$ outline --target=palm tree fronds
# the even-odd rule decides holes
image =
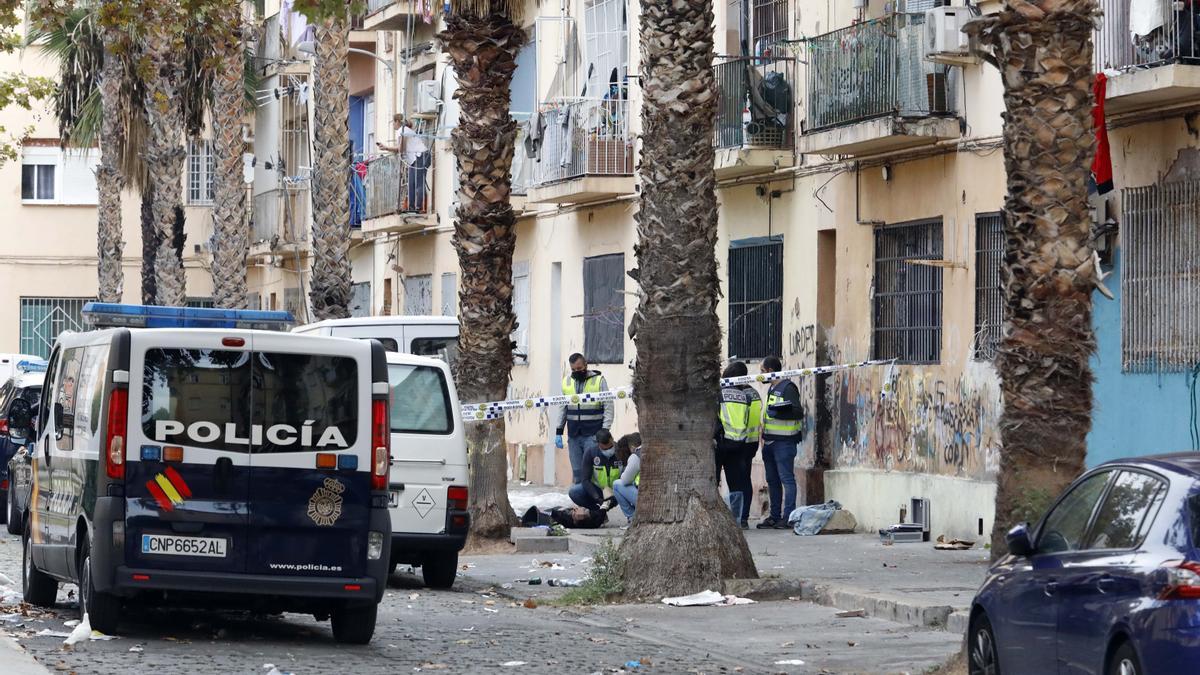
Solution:
[[[520,0],[449,0],[449,14],[454,15],[469,16],[484,19],[494,15],[499,15],[507,18],[518,25],[523,17],[525,3]]]

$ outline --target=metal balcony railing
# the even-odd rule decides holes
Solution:
[[[310,195],[307,189],[275,189],[253,195],[251,222],[251,242],[267,241],[273,244],[304,242],[308,240],[311,226],[310,203]]]
[[[630,110],[628,100],[575,98],[551,101],[544,104],[541,115],[545,127],[541,129],[542,139],[533,178],[533,185],[549,184],[588,175],[630,176],[634,171],[633,137],[630,131]]]
[[[367,160],[364,164],[365,171],[356,169],[355,173],[362,186],[362,219],[375,218],[397,213],[420,214],[429,213],[432,206],[431,183],[431,153],[425,152],[417,155],[391,154]]]
[[[391,5],[400,2],[408,2],[411,0],[367,0],[367,5],[366,16],[382,10]]]
[[[952,114],[955,109],[953,73],[948,66],[924,60],[924,14],[893,14],[881,18],[859,23],[806,41],[808,67],[806,85],[807,132],[844,125],[882,116],[922,117]]]
[[[794,140],[795,78],[795,59],[767,57],[721,57],[727,59],[713,67],[719,95],[714,144],[719,148],[734,148],[748,146],[775,148],[792,148]]]
[[[1132,11],[1130,0],[1100,0],[1104,18],[1094,33],[1094,57],[1096,70],[1148,67],[1171,63],[1200,64],[1200,9],[1191,1],[1155,0],[1137,4],[1142,11]]]

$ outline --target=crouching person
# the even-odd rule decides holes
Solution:
[[[579,473],[578,482],[570,488],[568,495],[574,503],[589,510],[600,510],[605,501],[612,501],[611,491],[613,484],[621,474],[623,466],[616,456],[615,446],[611,433],[606,430],[601,430],[595,434],[596,446],[587,450],[583,458],[583,467]],[[584,473],[584,469],[590,469],[590,474]]]
[[[624,436],[616,442],[616,454],[618,461],[624,464],[624,469],[620,476],[613,484],[613,492],[617,502],[625,516],[632,522],[635,514],[640,480],[640,457],[642,442],[640,435],[636,432]]]

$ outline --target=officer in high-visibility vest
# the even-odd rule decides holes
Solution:
[[[720,408],[714,433],[718,480],[723,469],[729,493],[729,505],[734,516],[744,529],[748,528],[749,505],[752,498],[750,466],[759,442],[762,420],[762,402],[756,390],[749,385],[722,387],[720,391]],[[744,377],[749,372],[744,362],[736,361],[727,366],[721,378]]]
[[[763,415],[763,460],[770,499],[770,515],[756,526],[760,529],[790,529],[787,519],[796,506],[797,490],[794,468],[799,443],[803,437],[805,414],[797,385],[790,378],[771,382]],[[762,361],[761,370],[764,374],[778,372],[782,369],[779,357],[770,356]]]
[[[573,484],[582,482],[590,468],[584,465],[584,455],[596,445],[595,436],[599,431],[611,429],[616,409],[612,400],[601,402],[588,401],[564,406],[560,412],[556,430],[555,447],[563,449],[563,435],[566,430]],[[569,357],[571,372],[562,380],[562,395],[567,396],[593,394],[608,391],[608,383],[599,371],[589,370],[587,361],[582,354],[576,353]]]
[[[602,430],[596,433],[596,446],[588,451],[584,457],[584,462],[590,469],[590,473],[584,473],[584,479],[571,487],[568,494],[575,504],[588,509],[610,509],[616,505],[616,501],[611,495],[613,484],[620,476],[624,467],[617,457],[614,443],[611,433],[606,430]]]
[[[624,463],[624,469],[620,477],[614,482],[613,489],[614,497],[628,520],[632,521],[636,510],[638,491],[640,484],[640,458],[642,442],[640,434],[635,432],[622,437],[617,443],[617,459]]]

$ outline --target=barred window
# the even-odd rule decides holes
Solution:
[[[64,331],[82,331],[88,328],[82,317],[82,307],[93,298],[31,297],[20,297],[20,328],[19,353],[48,358],[57,336]]]
[[[1003,216],[999,213],[976,214],[976,244],[975,267],[976,280],[974,338],[974,358],[978,360],[989,360],[993,358],[1001,338],[1005,311],[1001,274],[1001,268],[1004,252]]]
[[[940,359],[942,324],[942,268],[913,261],[942,259],[943,245],[942,220],[939,218],[885,226],[875,229],[875,257],[873,311],[873,356],[877,359],[895,359],[903,363],[937,363]]]
[[[1200,181],[1180,181],[1121,190],[1123,209],[1120,232],[1122,369],[1127,372],[1162,372],[1190,370],[1200,363],[1200,332],[1196,318],[1200,302]]]
[[[622,363],[624,359],[624,329],[625,307],[624,284],[625,270],[623,254],[584,258],[583,273],[584,297],[584,354],[589,361],[595,363]]]
[[[207,205],[212,204],[214,197],[215,158],[213,152],[213,145],[211,140],[193,139],[188,142],[188,162],[187,167],[188,203],[194,205]]]
[[[788,38],[788,0],[752,0],[753,6],[753,13],[751,23],[751,33],[752,39],[750,47],[754,56],[786,56],[783,50],[777,50],[772,48]]]
[[[728,351],[730,358],[754,359],[781,354],[782,334],[783,244],[779,237],[738,240],[730,243],[729,256],[729,292]]]

